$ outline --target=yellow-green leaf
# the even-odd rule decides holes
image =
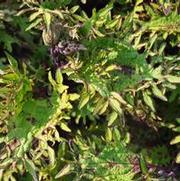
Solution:
[[[180,83],[180,77],[177,76],[167,75],[166,78],[169,82],[174,83]]]
[[[95,29],[93,29],[94,33],[98,36],[101,37],[103,37],[106,36],[99,31]]]
[[[121,115],[122,113],[122,111],[119,101],[111,97],[109,100],[109,102],[111,106],[115,111]]]
[[[79,99],[80,95],[75,93],[71,94],[69,94],[69,99],[72,101]]]
[[[71,132],[71,130],[65,123],[61,122],[60,126],[62,130],[66,131],[67,132]]]
[[[114,111],[110,114],[109,114],[107,118],[108,122],[108,126],[111,126],[117,118],[118,116],[118,114]]]
[[[116,26],[119,21],[119,19],[115,19],[111,21],[106,25],[106,28],[110,28],[109,29],[114,27],[115,26]]]
[[[86,0],[82,0],[80,1],[84,4],[86,4]]]
[[[99,112],[99,115],[103,114],[107,109],[109,104],[109,102],[107,100],[103,105],[103,106]]]
[[[53,78],[51,72],[49,70],[48,75],[48,77],[49,81],[53,87],[56,87],[57,86],[56,82]]]
[[[104,104],[106,101],[104,98],[100,98],[96,104],[96,106],[95,106],[93,114],[95,114],[99,113],[99,111],[103,108]]]
[[[55,159],[55,153],[53,149],[49,146],[48,147],[48,151],[49,159],[51,163],[51,165],[54,165],[56,160]]]
[[[109,5],[99,11],[99,17],[106,17],[109,13],[113,7],[112,4]]]
[[[38,11],[33,13],[32,13],[29,18],[30,23],[31,22],[35,20],[41,13],[42,15],[42,11]]]
[[[160,66],[158,67],[154,69],[155,68],[151,69],[151,74],[153,78],[157,79],[161,79],[163,76],[162,77],[162,72],[163,68]]]
[[[110,128],[107,128],[105,136],[106,140],[110,142],[111,140],[112,142],[112,132]]]
[[[111,65],[109,66],[104,70],[108,72],[111,71],[115,70],[117,67],[116,65]]]
[[[175,144],[180,143],[180,135],[176,136],[173,140],[172,139],[170,143],[171,145]]]
[[[116,99],[122,104],[125,104],[126,106],[127,102],[121,97],[123,96],[119,96],[121,95],[116,92],[111,92],[111,95]]]
[[[70,9],[70,11],[72,14],[76,12],[79,8],[79,6],[77,5],[73,7]]]
[[[51,20],[51,14],[45,11],[44,14],[44,20],[46,24],[47,30],[51,29],[50,28]]]
[[[26,29],[25,31],[28,31],[33,28],[37,26],[42,20],[41,18],[38,18],[30,24]]]
[[[148,105],[154,113],[155,111],[154,104],[152,99],[145,91],[143,94],[144,103],[145,101],[146,105]]]
[[[63,77],[61,72],[59,68],[58,68],[56,72],[56,80],[58,84],[62,84],[63,82]]]
[[[89,94],[85,93],[83,93],[81,97],[81,99],[79,105],[79,109],[81,109],[86,105],[89,100],[90,96],[89,98]]]
[[[26,158],[25,161],[25,165],[26,169],[32,176],[34,181],[38,181],[38,179],[36,173],[36,169],[34,163],[30,160]]]
[[[64,17],[61,11],[59,10],[53,10],[52,12],[57,15],[62,19],[64,19]]]
[[[179,152],[176,157],[176,163],[180,164],[180,152]]]
[[[167,101],[167,99],[163,94],[160,89],[157,89],[159,88],[155,85],[153,85],[152,90],[154,95],[160,99],[164,101]]]
[[[15,58],[12,57],[9,53],[5,52],[6,55],[9,62],[11,66],[10,68],[11,68],[13,72],[18,73],[19,73],[18,66],[18,64]]]
[[[71,169],[71,165],[70,164],[66,164],[68,165],[65,165],[63,169],[55,176],[55,180],[56,179],[60,178],[70,173]]]

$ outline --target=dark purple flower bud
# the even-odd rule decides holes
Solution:
[[[75,43],[77,42],[65,41],[61,41],[63,42],[59,42],[58,45],[54,46],[57,47],[59,55],[60,54],[67,55],[77,52],[81,50],[86,50],[86,48],[81,44]]]

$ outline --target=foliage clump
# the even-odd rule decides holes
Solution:
[[[170,0],[166,1],[162,0],[156,2],[139,0],[135,1],[129,0],[120,1],[114,0],[110,1],[62,0],[18,0],[12,2],[8,1],[0,2],[0,121],[0,180],[75,180],[91,180],[98,181],[102,180],[127,181],[133,180],[174,179],[180,178],[177,171],[180,158],[179,151],[179,100],[180,90],[179,86],[180,80],[179,74],[180,50],[179,13],[180,3]],[[150,134],[152,128],[154,135]]]

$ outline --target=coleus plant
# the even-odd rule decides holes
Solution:
[[[3,100],[6,104],[7,110],[1,112],[3,119],[2,137],[1,142],[7,146],[3,146],[1,157],[3,177],[11,180],[15,179],[12,173],[25,174],[27,170],[32,176],[34,180],[53,179],[58,171],[54,168],[63,167],[56,162],[62,162],[60,158],[56,161],[57,155],[56,145],[63,145],[69,143],[69,137],[73,137],[76,132],[70,125],[76,123],[79,127],[83,121],[84,131],[101,132],[105,138],[102,139],[110,144],[114,139],[114,134],[120,130],[126,132],[125,123],[126,118],[124,113],[128,113],[141,120],[155,127],[161,119],[156,111],[154,96],[164,101],[168,101],[166,94],[169,90],[174,90],[179,82],[178,71],[178,57],[173,57],[166,56],[160,57],[164,62],[156,67],[155,63],[147,63],[146,58],[151,55],[154,61],[154,51],[156,56],[163,55],[165,48],[164,44],[157,53],[159,35],[164,35],[169,22],[173,19],[173,22],[178,19],[177,11],[166,13],[165,17],[154,18],[151,13],[152,19],[148,22],[141,22],[137,21],[137,14],[142,12],[146,8],[150,13],[151,7],[143,5],[143,1],[137,1],[132,14],[125,13],[120,16],[114,9],[113,3],[110,3],[99,11],[93,10],[91,18],[84,12],[79,11],[80,7],[74,5],[74,1],[43,1],[23,0],[21,5],[21,9],[17,15],[26,18],[26,12],[29,16],[30,25],[26,29],[28,32],[42,38],[38,44],[40,46],[46,45],[50,50],[44,53],[48,58],[47,62],[53,60],[42,74],[33,68],[34,60],[28,64],[25,60],[23,74],[19,69],[19,64],[6,52],[6,56],[10,64],[6,73],[2,70],[1,80],[3,84],[2,93]],[[48,97],[38,99],[33,97],[33,87],[39,77],[41,82],[48,87]],[[106,160],[110,154],[109,151],[106,159],[93,155],[93,159],[88,161],[85,165],[87,170],[92,169],[91,164]],[[145,36],[147,31],[150,33],[151,41],[143,43],[141,37]],[[178,35],[178,29],[173,25],[174,29],[169,32],[168,36],[174,33]],[[164,29],[158,25],[161,21],[167,25]],[[122,178],[122,176],[118,168],[116,173],[118,178]],[[80,159],[83,163],[89,155],[87,154]],[[143,48],[145,48],[144,54],[137,53]],[[131,179],[134,174],[130,174],[126,178]],[[138,29],[138,23],[142,24],[142,28]],[[129,36],[129,31],[134,32],[132,36]],[[33,73],[27,70],[30,66]],[[101,165],[98,165],[99,170],[103,169]],[[68,81],[74,82],[72,87]],[[12,102],[8,101],[12,94]],[[113,151],[107,145],[107,150]],[[107,177],[112,179],[111,174]],[[82,145],[78,141],[77,145]],[[6,113],[11,116],[8,118]],[[127,23],[130,18],[131,21]],[[92,175],[86,175],[92,177]]]

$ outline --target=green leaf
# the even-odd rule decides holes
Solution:
[[[143,155],[141,153],[140,158],[140,165],[142,173],[146,175],[148,172],[148,171],[145,159]]]
[[[180,135],[176,136],[173,140],[172,139],[170,143],[171,145],[175,144],[180,143]]]
[[[36,169],[34,163],[30,160],[26,158],[25,161],[25,165],[26,169],[32,176],[34,181],[38,181],[38,179],[36,173]]]
[[[155,85],[153,85],[152,90],[154,95],[160,99],[164,101],[167,101],[167,99],[163,94],[160,89],[157,89],[159,88]]]
[[[11,66],[12,71],[16,73],[19,73],[18,66],[18,64],[16,60],[14,60],[16,59],[12,57],[9,53],[5,52],[6,55],[9,62]]]
[[[70,173],[72,169],[70,164],[66,164],[68,165],[65,165],[63,169],[55,176],[55,179],[57,179],[69,174],[70,174]]]
[[[180,77],[169,75],[168,75],[165,77],[169,82],[174,83],[180,83]]]
[[[7,80],[11,81],[15,81],[19,80],[19,78],[17,74],[15,73],[8,73],[10,74],[5,74],[3,77],[4,81]]]

